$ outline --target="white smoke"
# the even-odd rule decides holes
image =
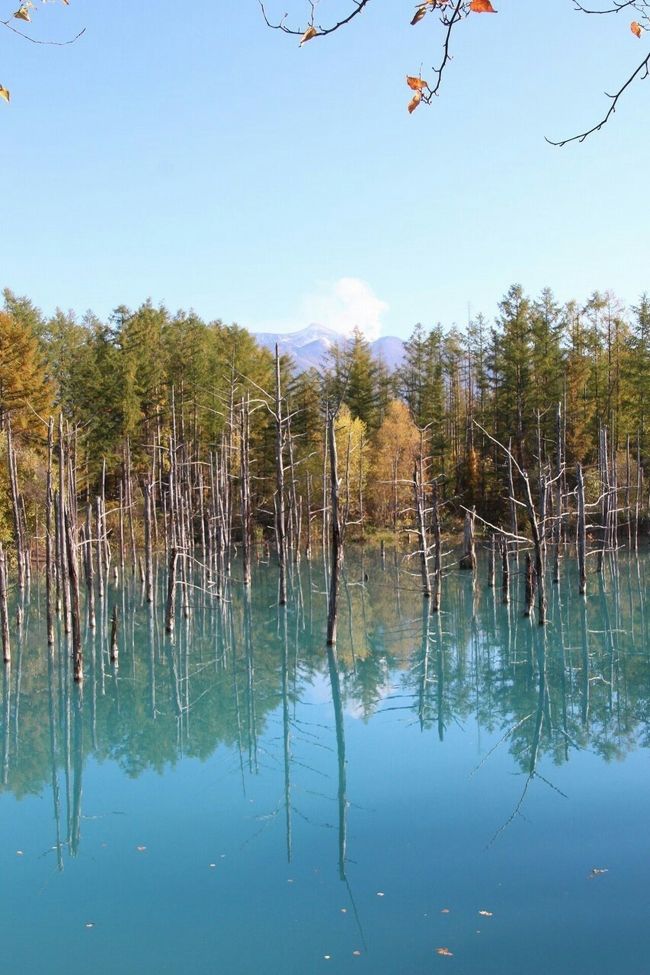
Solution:
[[[343,277],[314,294],[306,296],[302,301],[300,319],[305,323],[317,323],[344,335],[350,335],[357,326],[369,341],[373,341],[381,335],[383,327],[382,318],[388,310],[388,304],[377,297],[370,285],[359,278]]]

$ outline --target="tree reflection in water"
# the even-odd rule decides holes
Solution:
[[[621,558],[592,588],[586,600],[578,596],[570,559],[562,560],[562,579],[551,591],[549,627],[539,629],[522,616],[523,584],[513,562],[510,603],[501,602],[499,588],[486,586],[487,566],[480,565],[476,583],[460,572],[444,579],[441,613],[431,614],[399,557],[349,551],[344,568],[338,645],[327,650],[322,637],[327,610],[328,564],[317,559],[289,567],[289,606],[276,610],[276,574],[272,566],[257,565],[251,590],[239,585],[237,564],[222,600],[200,596],[172,639],[164,634],[162,591],[155,607],[146,604],[136,583],[108,591],[97,607],[97,627],[84,633],[89,659],[88,677],[81,694],[72,685],[68,643],[61,633],[48,653],[38,580],[26,605],[24,630],[12,665],[4,668],[1,729],[2,789],[21,797],[51,789],[57,865],[62,869],[64,849],[75,856],[81,843],[83,774],[89,756],[115,762],[131,777],[179,763],[183,756],[205,759],[221,744],[234,749],[243,785],[261,769],[261,740],[276,717],[280,720],[286,855],[291,862],[293,813],[303,815],[292,781],[294,741],[319,739],[337,752],[338,874],[347,882],[348,758],[346,754],[346,713],[368,721],[388,710],[400,710],[444,744],[448,728],[474,720],[479,733],[497,739],[494,748],[507,749],[526,779],[511,820],[521,809],[544,755],[558,765],[570,762],[573,751],[587,748],[607,761],[649,744],[650,664],[645,599],[646,557]],[[325,684],[333,706],[327,728],[310,728],[296,710],[315,688]],[[114,604],[119,610],[119,669],[110,663],[107,633]],[[488,749],[478,766],[491,758]]]

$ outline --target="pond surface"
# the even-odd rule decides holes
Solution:
[[[587,604],[579,598],[570,560],[550,595],[551,624],[543,630],[523,618],[518,597],[505,607],[481,565],[474,590],[468,573],[453,572],[445,579],[441,615],[429,616],[401,555],[349,552],[346,559],[336,655],[324,648],[326,589],[323,561],[304,562],[291,573],[289,607],[277,610],[277,569],[258,564],[249,601],[244,596],[234,567],[229,601],[221,604],[194,590],[191,621],[179,620],[174,644],[164,638],[162,601],[150,612],[135,584],[108,591],[95,632],[87,630],[83,694],[70,687],[69,653],[62,639],[48,655],[43,618],[44,590],[32,589],[22,640],[13,632],[13,663],[3,676],[0,817],[0,940],[6,973],[159,975],[344,972],[407,975],[449,970],[464,975],[650,973],[650,659],[647,558],[619,560],[618,576],[591,577]],[[110,617],[115,603],[121,616],[119,670],[108,661]]]

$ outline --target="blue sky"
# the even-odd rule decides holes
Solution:
[[[408,116],[406,73],[427,75],[438,58],[440,36],[432,16],[410,28],[414,5],[400,0],[375,0],[346,31],[304,45],[265,27],[256,0],[183,4],[169,0],[72,0],[69,8],[53,3],[37,10],[26,29],[38,37],[63,38],[86,26],[86,35],[70,48],[36,47],[4,31],[0,35],[0,83],[12,90],[12,105],[0,104],[0,271],[0,284],[30,297],[48,313],[58,306],[107,315],[119,302],[134,306],[147,298],[260,330],[294,329],[316,320],[339,327],[357,314],[368,333],[407,335],[415,322],[464,323],[469,309],[491,316],[508,285],[517,280],[533,294],[550,284],[562,300],[609,287],[630,304],[649,286],[646,180],[650,152],[649,81],[635,85],[608,126],[585,143],[554,150],[543,138],[569,135],[593,123],[607,106],[602,91],[614,89],[646,52],[650,35],[638,40],[629,31],[629,17],[587,17],[574,12],[570,0],[494,0],[499,15],[475,15],[459,28],[440,99]],[[288,10],[304,22],[307,4],[300,0],[268,0],[270,14]],[[320,0],[320,19],[344,8],[343,0]]]

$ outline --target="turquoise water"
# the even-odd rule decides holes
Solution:
[[[42,591],[32,590],[22,639],[13,631],[13,661],[3,680],[0,815],[0,931],[4,972],[48,975],[182,973],[368,972],[396,975],[452,970],[463,975],[646,973],[650,972],[650,778],[649,774],[650,648],[646,610],[648,561],[620,558],[618,577],[591,578],[587,605],[580,600],[568,560],[560,586],[550,588],[551,624],[543,631],[523,618],[518,600],[502,606],[500,590],[487,589],[482,566],[474,591],[468,573],[452,572],[444,583],[442,614],[429,618],[402,557],[348,552],[343,580],[337,654],[324,647],[326,587],[322,560],[292,570],[289,608],[277,611],[275,567],[258,564],[249,603],[243,596],[235,565],[229,602],[219,606],[195,589],[191,621],[179,619],[175,643],[165,640],[161,606],[150,612],[137,585],[109,589],[95,634],[86,630],[85,679],[81,696],[69,684],[68,652],[62,640],[49,656],[44,632]],[[121,615],[119,669],[108,661],[108,629],[114,603]]]

